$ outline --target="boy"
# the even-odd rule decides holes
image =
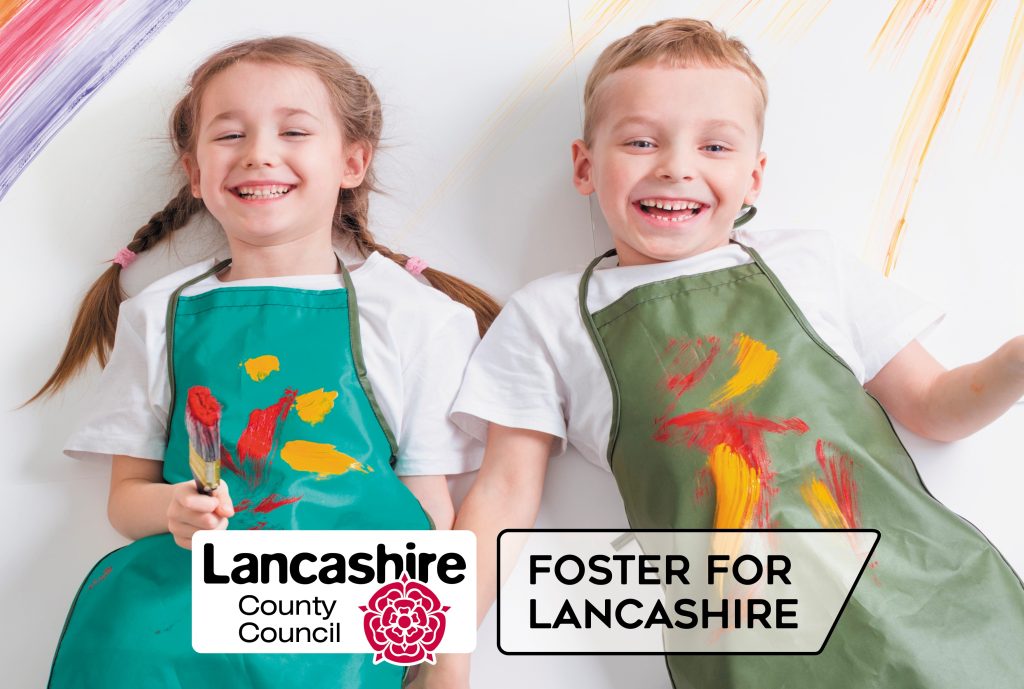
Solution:
[[[875,528],[881,531],[872,580],[863,580],[820,656],[668,656],[669,669],[676,687],[901,687],[1024,686],[1019,654],[1024,638],[1024,588],[1016,574],[980,533],[929,496],[883,410],[920,435],[941,440],[962,438],[994,420],[1024,393],[1024,336],[1017,337],[980,362],[947,371],[914,339],[941,316],[884,279],[843,259],[820,233],[733,230],[749,217],[762,185],[767,156],[760,150],[766,102],[766,81],[743,45],[700,20],[665,20],[615,42],[601,54],[585,86],[585,135],[572,146],[575,186],[582,195],[596,193],[618,256],[618,266],[540,279],[514,295],[475,353],[452,413],[455,421],[482,436],[482,422],[490,422],[485,462],[454,527],[473,529],[478,535],[480,617],[494,600],[494,537],[503,528],[532,526],[553,441],[572,442],[591,462],[607,462],[616,478],[632,528]],[[826,495],[808,488],[815,480]]]

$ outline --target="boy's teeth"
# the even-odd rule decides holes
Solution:
[[[640,205],[650,208],[655,208],[665,210],[676,211],[689,209],[690,210],[698,209],[703,205],[698,202],[692,201],[670,201],[655,199],[643,199],[639,201]]]

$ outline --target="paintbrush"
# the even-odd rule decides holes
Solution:
[[[198,491],[209,496],[219,486],[221,450],[220,433],[221,405],[206,386],[194,386],[189,389],[185,409],[185,419],[189,442],[189,465],[195,479]]]

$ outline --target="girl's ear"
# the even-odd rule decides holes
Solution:
[[[594,181],[592,177],[592,163],[589,149],[583,140],[578,139],[572,142],[571,152],[573,167],[573,184],[579,192],[584,195],[591,195],[595,190]]]
[[[341,184],[341,188],[356,188],[362,183],[371,162],[373,154],[373,147],[368,142],[351,142],[343,145],[342,153],[344,165]]]
[[[184,154],[181,159],[181,163],[187,175],[192,196],[196,198],[201,198],[200,177],[200,172],[195,160],[191,154]]]

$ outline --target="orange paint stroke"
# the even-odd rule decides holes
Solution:
[[[0,29],[9,22],[28,1],[29,0],[7,0],[0,3]]]
[[[335,391],[325,391],[322,387],[318,390],[300,395],[296,398],[295,407],[297,414],[301,420],[312,425],[322,422],[327,414],[333,409],[334,403],[339,393]]]
[[[765,344],[742,333],[736,333],[731,349],[735,352],[734,366],[736,373],[722,386],[709,406],[719,406],[760,385],[770,377],[779,359],[777,352],[768,348]]]
[[[253,381],[259,382],[265,379],[273,372],[280,371],[280,363],[277,357],[273,355],[264,355],[257,357],[248,359],[239,366],[244,366],[246,372]]]
[[[711,18],[716,25],[735,26],[739,21],[754,20],[753,15],[762,11],[773,12],[772,17],[763,23],[762,36],[771,35],[777,38],[796,38],[808,31],[829,5],[831,0],[773,0],[767,3],[760,0],[746,0],[739,9],[726,19],[724,12],[715,12]]]
[[[842,515],[847,528],[860,528],[860,519],[858,501],[858,488],[853,476],[853,461],[833,444],[818,438],[815,451],[818,462],[825,476],[825,481]]]
[[[992,7],[992,0],[963,0],[953,2],[933,43],[906,108],[894,142],[895,151],[885,178],[871,227],[892,227],[884,252],[884,274],[889,275],[895,267],[907,224],[907,215],[928,154],[940,124],[949,107],[952,93],[973,44]],[[880,251],[873,235],[869,237],[869,252],[873,255]],[[878,45],[888,45],[883,39]]]
[[[371,473],[371,469],[367,468],[354,458],[336,449],[334,445],[301,440],[294,440],[286,443],[281,450],[281,458],[296,471],[314,472],[322,476],[343,474],[351,470],[363,473]]]
[[[1009,99],[1011,107],[1020,97],[1024,88],[1024,0],[1020,0],[1012,22],[1009,37],[1001,63],[998,85],[998,91],[1003,94],[1010,94]]]
[[[577,56],[616,19],[628,8],[634,10],[649,3],[626,0],[598,0],[582,16],[582,26],[573,26],[555,42],[544,56],[527,71],[527,76],[499,105],[487,119],[465,151],[427,198],[404,224],[394,241],[398,243],[428,215],[449,193],[466,179],[473,168],[483,163],[496,151],[510,144],[517,132],[538,113],[546,101],[550,88],[566,70],[574,65]]]

